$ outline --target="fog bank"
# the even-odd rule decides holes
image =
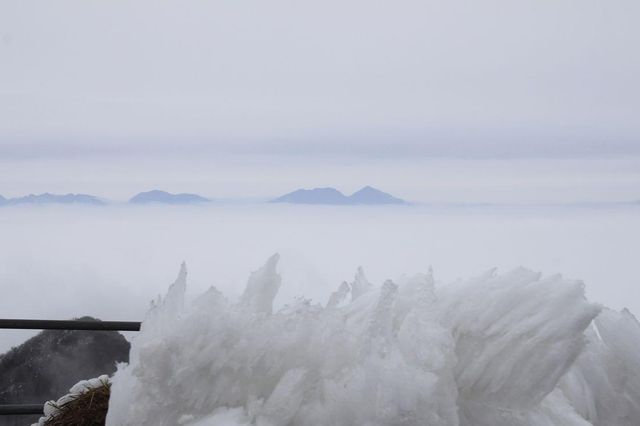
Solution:
[[[423,272],[433,265],[436,283],[445,284],[457,278],[477,275],[495,266],[505,271],[521,265],[546,274],[561,273],[569,278],[585,280],[589,299],[616,309],[626,307],[640,313],[635,256],[640,250],[640,220],[637,207],[591,208],[472,207],[460,208],[408,207],[313,207],[278,205],[247,205],[235,206],[179,207],[123,207],[90,208],[77,206],[21,207],[0,209],[0,292],[0,310],[5,317],[64,318],[86,315],[115,320],[140,320],[150,301],[171,283],[181,262],[186,260],[190,273],[190,292],[199,293],[214,285],[231,298],[240,296],[249,273],[275,252],[280,252],[283,283],[276,307],[300,294],[323,303],[340,282],[352,278],[357,266],[363,266],[370,280],[377,284],[406,273]],[[0,351],[23,340],[25,332],[4,330],[0,335]]]

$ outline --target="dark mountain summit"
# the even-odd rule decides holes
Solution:
[[[366,186],[361,189],[350,196],[346,196],[339,191],[333,188],[300,189],[282,196],[271,201],[275,203],[309,204],[342,205],[371,205],[394,204],[405,204],[404,200],[395,197],[389,194],[369,186]]]
[[[143,192],[136,195],[128,202],[135,204],[159,203],[164,204],[193,204],[210,202],[210,200],[199,195],[186,193],[174,194],[159,190],[151,190],[153,191]]]
[[[16,198],[4,199],[4,203],[0,199],[0,205],[4,204],[7,205],[32,204],[79,204],[100,205],[104,205],[105,202],[94,196],[86,194],[71,194],[71,193],[62,195],[47,193],[37,195],[33,194]]]
[[[55,400],[68,392],[69,388],[79,381],[115,372],[117,362],[128,362],[130,345],[122,335],[113,331],[46,330],[40,333],[19,346],[0,356],[0,404],[23,403],[43,403],[48,400]],[[32,416],[0,416],[0,426],[8,426],[30,424],[37,421],[39,416]],[[81,320],[93,320],[89,316]]]

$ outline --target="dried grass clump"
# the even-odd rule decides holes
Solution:
[[[104,381],[101,386],[91,389],[75,397],[71,400],[61,405],[57,406],[58,412],[51,417],[45,422],[45,426],[104,426],[109,403],[110,391],[110,384]]]

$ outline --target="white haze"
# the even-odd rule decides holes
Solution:
[[[562,273],[568,278],[585,280],[588,299],[616,309],[627,307],[634,313],[640,312],[637,271],[637,254],[640,250],[640,218],[638,206],[562,207],[361,207],[314,207],[279,205],[250,204],[237,206],[147,207],[112,206],[97,208],[74,206],[13,207],[0,209],[0,311],[4,317],[67,318],[87,315],[116,320],[141,320],[152,298],[164,292],[184,259],[189,267],[189,294],[201,293],[213,284],[231,298],[241,295],[249,273],[275,252],[280,253],[283,283],[275,306],[279,306],[300,295],[324,303],[339,283],[352,277],[357,267],[362,265],[370,280],[378,285],[388,278],[425,271],[432,265],[438,285],[463,277],[475,276],[494,266],[503,271],[522,265],[545,274]],[[0,336],[0,352],[25,339],[25,332],[3,330]]]

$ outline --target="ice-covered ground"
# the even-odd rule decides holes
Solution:
[[[282,284],[276,254],[251,275],[244,291],[238,298],[229,298],[213,287],[191,302],[184,302],[188,274],[184,265],[166,296],[155,301],[144,319],[142,330],[133,343],[129,365],[121,365],[113,380],[107,425],[271,426],[286,425],[338,425],[587,426],[630,426],[640,424],[640,325],[628,311],[617,312],[586,301],[583,284],[558,275],[546,276],[520,267],[504,274],[492,270],[480,276],[440,286],[430,272],[372,284],[360,268],[352,282],[341,284],[325,303],[298,298],[278,310],[272,304]]]

